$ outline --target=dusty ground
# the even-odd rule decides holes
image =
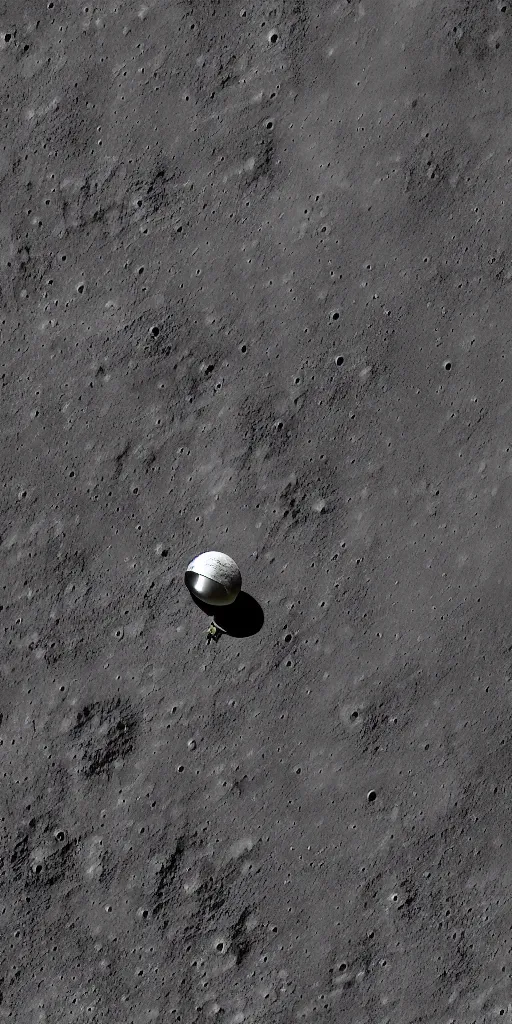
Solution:
[[[344,1024],[476,1024],[512,1019],[511,954],[512,829],[510,811],[512,412],[511,397],[511,5],[483,0],[369,0],[348,2],[169,0],[78,2],[9,0],[1,12],[0,226],[2,471],[1,484],[1,761],[0,1020],[37,1024],[160,1024],[340,1022]],[[230,553],[242,570],[245,603],[232,634],[206,646],[207,618],[182,585],[185,567],[197,553],[212,548]]]

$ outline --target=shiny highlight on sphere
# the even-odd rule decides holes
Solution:
[[[191,594],[200,601],[211,606],[220,607],[232,604],[236,599],[241,589],[242,580],[240,571],[236,563],[230,556],[218,551],[209,551],[196,556],[189,564],[185,573],[185,583]]]

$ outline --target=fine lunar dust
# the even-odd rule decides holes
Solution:
[[[0,191],[1,396],[2,400],[0,746],[2,772],[0,878],[0,1015],[3,1020],[64,1024],[90,1021],[265,1024],[511,1020],[510,927],[511,488],[509,139],[503,120],[511,83],[512,4],[462,0],[220,3],[215,0],[96,4],[25,2],[0,11],[1,110]],[[232,552],[243,573],[243,588],[231,608],[218,608],[222,643],[205,646],[206,610],[190,598],[182,575],[195,552]]]

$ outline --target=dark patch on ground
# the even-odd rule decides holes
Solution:
[[[88,778],[111,774],[115,761],[128,756],[134,749],[138,728],[138,722],[130,701],[119,697],[109,701],[97,702],[84,706],[77,714],[75,726],[71,730],[72,739],[81,760],[81,772]]]
[[[173,916],[175,899],[179,897],[175,888],[180,867],[187,845],[185,836],[179,836],[174,849],[168,858],[163,863],[158,871],[156,888],[152,898],[153,913],[157,918],[161,919],[164,930],[167,926],[169,918]]]

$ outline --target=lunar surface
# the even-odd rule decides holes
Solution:
[[[511,815],[512,593],[512,238],[511,179],[512,4],[488,0],[6,0],[0,11],[1,574],[0,737],[0,1021],[24,1024],[325,1024],[490,1024],[512,1021],[512,819]],[[206,643],[211,610],[193,600],[184,583],[185,568],[199,553],[227,552],[240,567],[243,588],[232,606],[218,609],[219,642]]]

